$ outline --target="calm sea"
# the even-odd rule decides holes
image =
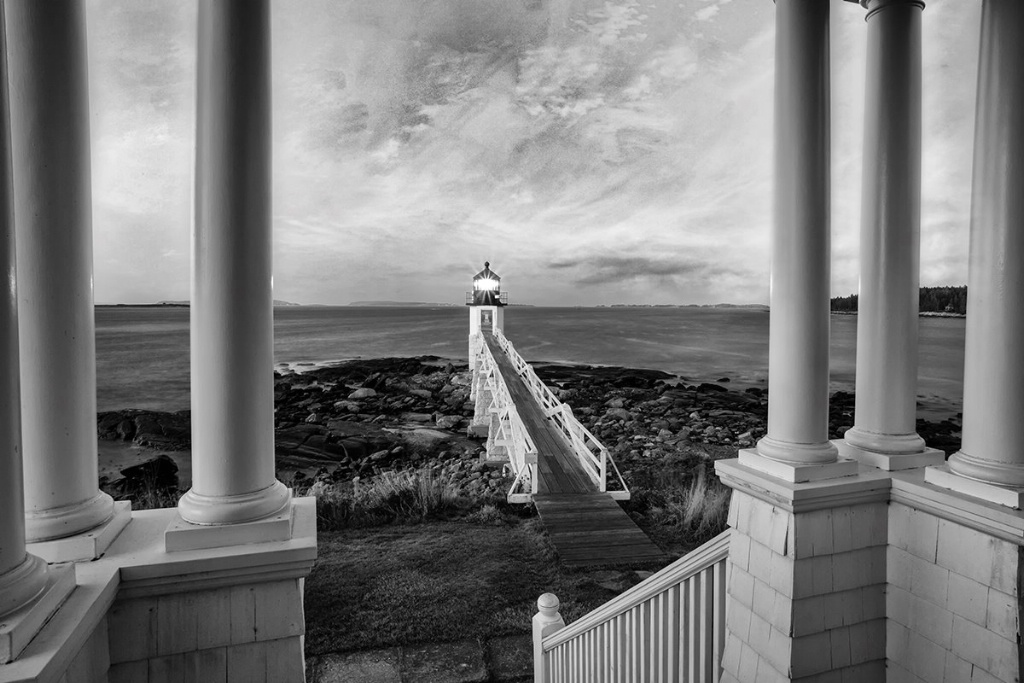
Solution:
[[[505,310],[505,332],[527,360],[610,365],[658,369],[699,382],[727,377],[738,387],[765,385],[767,374],[768,313],[760,310],[697,308],[568,308],[512,307]],[[287,307],[275,309],[275,361],[280,367],[356,358],[427,355],[466,359],[469,315],[464,307],[412,308],[378,307]],[[177,410],[189,408],[189,310],[182,308],[150,308],[120,307],[96,309],[98,403],[100,411],[131,407],[159,410]],[[919,392],[924,416],[943,415],[960,411],[962,390],[964,319],[920,318]],[[854,389],[856,316],[832,316],[832,389]]]

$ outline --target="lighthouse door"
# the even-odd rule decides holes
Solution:
[[[493,328],[493,318],[491,310],[482,310],[481,313],[481,329]]]

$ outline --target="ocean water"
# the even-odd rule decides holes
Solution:
[[[732,387],[763,386],[767,380],[769,313],[760,310],[725,308],[576,308],[508,307],[505,312],[505,332],[527,360],[626,366],[663,370],[695,382],[730,377]],[[467,354],[468,313],[465,307],[409,308],[385,307],[285,307],[275,309],[275,362],[280,367],[300,368],[333,360],[393,356],[433,355],[464,360]],[[132,407],[159,410],[177,410],[189,408],[189,310],[184,308],[113,307],[96,309],[98,407],[101,411]],[[964,318],[920,318],[919,396],[924,417],[944,416],[959,411],[962,393]],[[831,353],[831,389],[854,389],[856,316],[832,316]]]

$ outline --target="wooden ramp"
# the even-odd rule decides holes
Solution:
[[[666,557],[661,551],[636,525],[615,500],[605,493],[577,494],[538,494],[533,497],[538,513],[563,563],[576,566],[664,561]]]
[[[598,491],[598,487],[585,472],[574,454],[557,429],[545,415],[528,388],[519,377],[507,356],[490,332],[484,334],[484,338],[504,380],[517,410],[538,451],[538,491],[542,493],[592,493]]]
[[[666,557],[635,524],[610,494],[599,492],[598,487],[587,474],[558,430],[546,416],[492,334],[485,332],[484,338],[513,400],[517,410],[538,451],[538,493],[533,497],[538,513],[563,563],[576,566],[664,561]]]

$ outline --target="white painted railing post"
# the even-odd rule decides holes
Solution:
[[[559,600],[553,593],[545,593],[538,598],[538,613],[534,615],[532,623],[534,666],[534,683],[549,683],[544,658],[543,639],[565,627],[564,621],[559,613]]]
[[[600,480],[600,492],[607,492],[607,470],[608,450],[605,448],[601,448]]]

